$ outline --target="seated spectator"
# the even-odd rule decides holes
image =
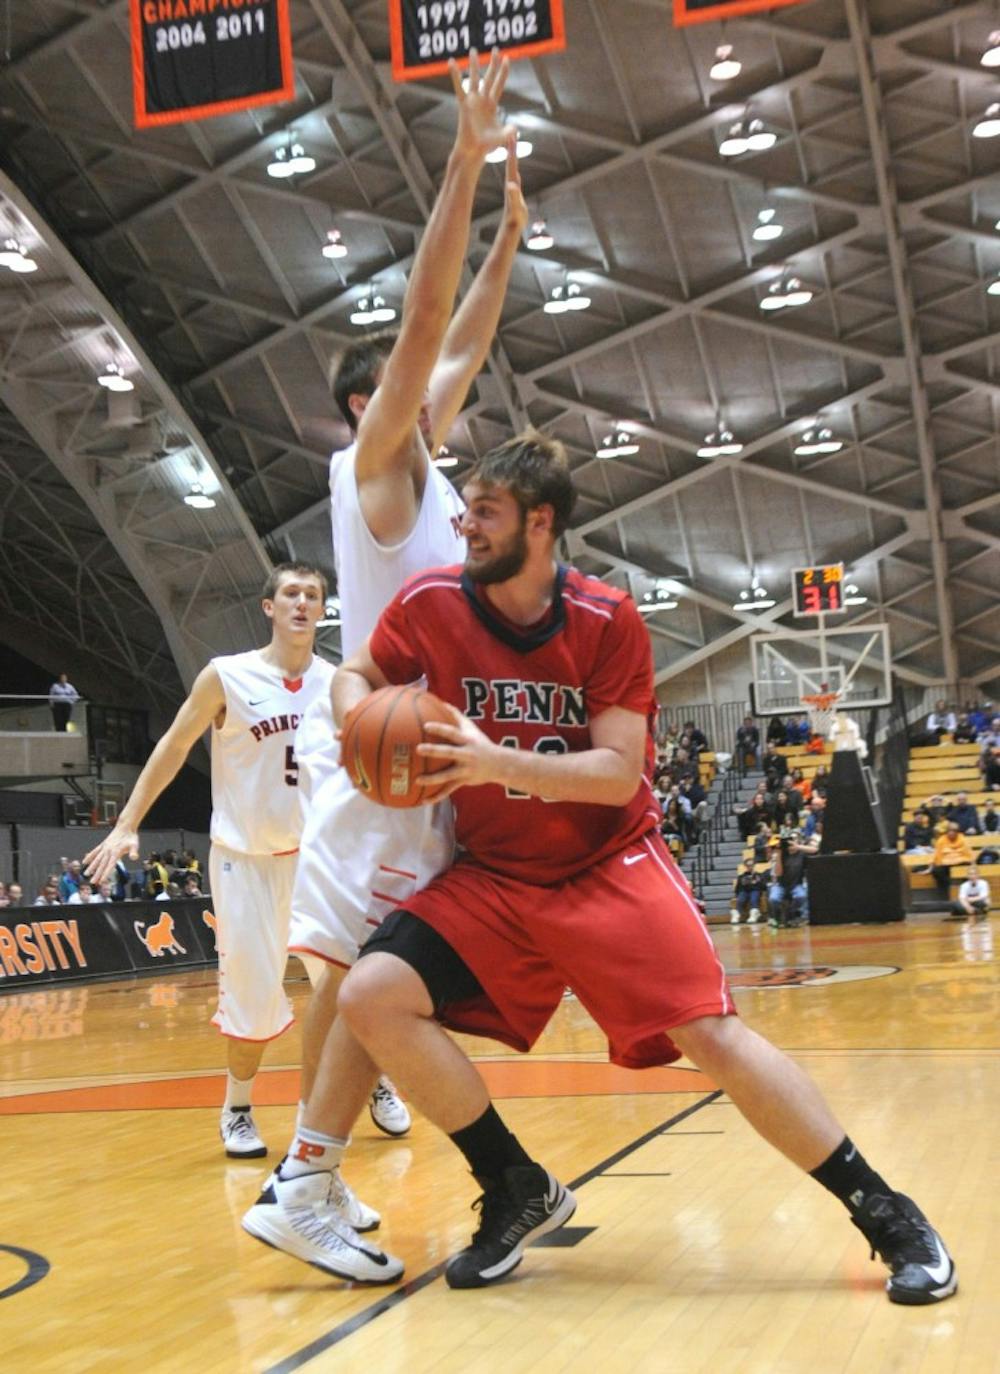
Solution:
[[[913,819],[904,827],[904,853],[932,853],[934,846],[934,835],[929,813],[922,809],[917,809],[914,813]]]
[[[672,797],[667,800],[661,825],[661,832],[674,856],[679,857],[683,854],[686,835],[686,823],[680,804],[676,798]]]
[[[964,919],[971,918],[978,922],[986,919],[989,913],[991,899],[990,886],[987,880],[980,877],[976,865],[970,864],[965,882],[960,885],[957,898],[951,905],[950,916],[944,919]]]
[[[53,906],[62,904],[57,880],[50,878],[40,889],[39,894],[33,902],[33,906]]]
[[[5,896],[3,906],[12,908],[24,906],[23,890],[20,884],[16,882],[12,882],[6,885]]]
[[[130,894],[130,888],[133,882],[133,875],[122,858],[116,862],[113,874],[111,897],[112,901],[122,901],[128,899]]]
[[[974,743],[977,739],[978,731],[968,715],[964,713],[958,716],[953,736],[953,743],[962,744]]]
[[[169,873],[159,852],[152,852],[144,864],[144,873],[145,893],[147,897],[157,898],[164,894],[170,879]]]
[[[785,758],[776,751],[770,744],[761,761],[761,765],[766,777],[767,790],[772,791],[779,787],[782,779],[787,775],[787,764]]]
[[[752,716],[748,715],[744,717],[742,725],[737,729],[734,752],[738,766],[743,770],[755,766],[758,760],[760,751],[760,733],[758,728],[755,724]]]
[[[968,802],[968,792],[963,791],[956,793],[955,802],[947,807],[945,811],[946,820],[955,822],[963,834],[982,834],[982,827],[976,807]]]
[[[761,899],[765,889],[765,876],[755,872],[753,859],[747,859],[743,864],[734,882],[733,899],[731,910],[731,924],[739,925],[741,918],[747,918],[748,924],[756,924],[760,919],[760,911]]]
[[[802,823],[802,831],[803,839],[811,841],[814,837],[822,831],[823,815],[826,804],[826,798],[824,794],[818,794],[814,793],[809,805],[808,811]]]
[[[804,714],[789,721],[786,726],[786,744],[791,745],[803,745],[808,743],[811,735],[811,731],[808,716]]]
[[[962,864],[971,864],[974,860],[972,851],[967,840],[955,822],[948,822],[945,833],[938,837],[935,846],[931,871],[937,885],[939,895],[945,899],[949,897],[952,867]]]
[[[982,818],[983,833],[995,834],[1000,832],[1000,813],[997,812],[995,803],[992,799],[988,799],[985,803]]]
[[[993,703],[986,701],[980,703],[967,703],[966,712],[978,735],[987,730],[993,717]]]
[[[937,834],[943,830],[946,820],[947,805],[942,794],[933,794],[924,804],[923,809],[929,814],[933,831]]]
[[[7,892],[6,885],[2,882],[0,882],[0,908],[6,908],[9,904],[9,896]]]
[[[65,870],[59,880],[60,898],[63,903],[68,903],[73,893],[77,891],[82,880],[82,865],[80,860],[75,859],[67,863]]]
[[[800,794],[793,789],[789,791],[783,788],[775,795],[775,814],[784,821],[787,816],[792,816],[794,825],[798,825],[798,817],[802,802]]]
[[[804,747],[807,753],[818,755],[826,753],[828,749],[828,740],[821,734],[811,732]]]
[[[770,719],[766,735],[766,742],[770,745],[783,746],[787,744],[787,732],[785,722],[779,714]]]
[[[983,730],[977,737],[977,742],[983,746],[983,756],[993,747],[1000,744],[1000,716],[993,716],[985,726]]]
[[[707,794],[699,779],[694,776],[687,776],[680,781],[678,794],[681,801],[687,803],[691,832],[692,841],[696,839],[707,819],[708,809]]]
[[[707,737],[694,721],[688,721],[683,724],[682,733],[687,736],[694,753],[699,753],[708,750],[709,746]]]
[[[181,887],[176,883],[169,880],[163,891],[159,892],[154,899],[157,901],[166,901],[178,899],[182,894]]]
[[[944,699],[937,701],[934,709],[928,716],[926,723],[926,734],[933,742],[940,743],[942,735],[952,733],[956,727],[956,718],[954,712],[949,709]]]
[[[812,785],[811,781],[805,778],[801,768],[795,768],[792,772],[788,785],[788,789],[794,789],[800,796],[804,804],[810,800],[812,792]]]
[[[181,895],[186,898],[199,898],[204,895],[200,886],[200,880],[198,874],[190,871],[184,882]]]
[[[746,841],[757,831],[762,822],[770,824],[772,813],[767,803],[765,795],[762,791],[758,791],[754,796],[748,806],[736,809],[741,837]]]
[[[811,780],[811,797],[818,795],[826,797],[828,791],[830,780],[830,773],[826,764],[820,764],[816,769]]]
[[[989,790],[1000,790],[1000,745],[992,747],[988,755],[984,758],[982,770],[984,786]]]
[[[67,905],[86,905],[100,903],[102,898],[94,892],[92,885],[89,881],[83,880],[79,887],[67,900]]]
[[[763,820],[759,825],[756,833],[753,838],[754,851],[753,860],[755,864],[761,864],[770,860],[771,843],[773,838],[773,831],[771,825]]]

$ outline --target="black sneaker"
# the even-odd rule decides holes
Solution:
[[[913,1201],[899,1192],[888,1196],[875,1194],[868,1198],[858,1216],[852,1219],[870,1243],[872,1259],[877,1253],[893,1272],[885,1285],[891,1302],[909,1305],[926,1305],[943,1300],[957,1291],[957,1270],[940,1237]]]
[[[506,1168],[501,1184],[487,1190],[472,1206],[480,1209],[480,1222],[471,1244],[448,1263],[445,1276],[449,1287],[462,1289],[486,1286],[510,1272],[522,1261],[524,1247],[533,1240],[564,1225],[576,1211],[576,1198],[541,1166],[533,1164]]]

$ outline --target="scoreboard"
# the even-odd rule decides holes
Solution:
[[[533,56],[566,48],[563,0],[389,0],[390,33],[393,76],[398,81],[446,74],[450,58],[464,68],[471,48],[486,56],[495,48],[511,58]]]
[[[842,612],[846,609],[844,603],[844,563],[831,564],[794,569],[792,575],[793,614],[797,617],[807,617]]]

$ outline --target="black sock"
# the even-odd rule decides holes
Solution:
[[[465,1157],[473,1174],[485,1190],[498,1182],[507,1167],[529,1165],[533,1162],[490,1104],[482,1115],[468,1126],[450,1134],[450,1138]]]
[[[872,1169],[847,1136],[820,1166],[811,1172],[811,1176],[843,1202],[853,1216],[860,1212],[868,1198],[875,1194],[892,1196],[894,1191],[879,1174]]]

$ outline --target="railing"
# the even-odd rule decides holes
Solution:
[[[679,729],[686,721],[692,721],[705,735],[712,751],[730,754],[734,748],[736,731],[750,712],[749,706],[744,700],[720,703],[700,703],[676,706],[673,702],[662,703],[659,707],[656,732],[659,739],[665,737],[668,725],[674,723]]]
[[[14,733],[37,732],[53,732],[54,724],[47,695],[24,695],[0,694],[0,732]],[[69,723],[71,733],[86,734],[86,702],[81,698],[74,706],[72,717]]]
[[[705,891],[709,877],[720,854],[725,828],[732,819],[736,800],[739,793],[742,775],[739,769],[733,767],[722,775],[722,784],[715,798],[715,809],[707,824],[700,831],[697,842],[690,852],[692,859],[688,874],[695,896],[700,899]]]

